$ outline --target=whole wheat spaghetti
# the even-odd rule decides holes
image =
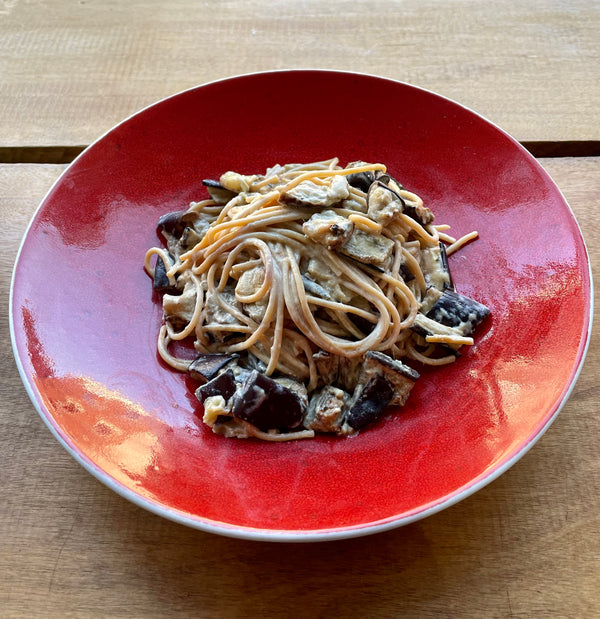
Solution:
[[[163,296],[164,324],[158,335],[158,350],[164,361],[179,371],[188,371],[200,384],[196,395],[204,405],[204,421],[223,435],[281,441],[314,436],[316,431],[350,435],[377,419],[388,404],[403,404],[419,374],[404,361],[441,365],[455,361],[462,346],[473,344],[472,330],[489,313],[486,307],[455,292],[446,256],[477,237],[476,231],[457,239],[447,234],[447,226],[433,224],[434,216],[417,195],[401,186],[380,163],[355,162],[341,168],[338,158],[309,164],[275,165],[263,174],[223,173],[218,181],[204,181],[211,198],[192,203],[187,210],[164,215],[158,223],[167,246],[148,249],[144,266]],[[191,339],[198,354],[194,359],[173,352],[174,342]]]

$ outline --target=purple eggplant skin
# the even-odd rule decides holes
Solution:
[[[233,396],[236,391],[236,384],[232,370],[228,369],[197,389],[195,392],[197,398],[203,405],[207,398],[217,396],[222,396],[226,402]]]
[[[231,411],[234,417],[247,421],[263,431],[274,430],[290,430],[300,427],[306,412],[306,405],[295,392],[254,370],[238,388],[232,398],[232,406]]]
[[[215,378],[220,370],[231,361],[239,357],[239,355],[215,354],[199,354],[192,362],[188,368],[188,372],[193,379],[205,384]]]
[[[188,224],[183,218],[187,211],[175,211],[164,214],[160,217],[157,224],[158,231],[162,232],[175,237],[179,238]]]
[[[490,313],[490,309],[486,306],[474,300],[451,289],[446,289],[438,300],[428,312],[426,316],[446,326],[459,329],[465,336],[469,336],[473,334],[476,328]]]
[[[414,275],[403,262],[400,267],[400,274],[404,282],[407,283],[415,279]]]
[[[216,202],[220,204],[225,204],[230,200],[237,195],[236,192],[227,189],[218,181],[210,179],[204,179],[202,182],[207,189],[210,196]]]
[[[201,182],[204,186],[212,188],[225,189],[221,183],[219,181],[211,179],[205,179]]]
[[[410,217],[422,225],[426,225],[432,222],[434,218],[432,212],[427,207],[421,206],[414,207],[406,202],[400,195],[397,190],[403,190],[404,188],[398,181],[386,173],[376,175],[376,180],[381,186],[385,187],[395,195],[403,204],[403,212]],[[393,187],[394,184],[396,188]]]
[[[364,171],[351,174],[347,176],[347,180],[350,185],[367,193],[371,185],[375,180],[375,174],[371,171]]]
[[[167,270],[163,260],[159,255],[157,258],[154,269],[153,286],[153,290],[160,293],[166,293],[174,295],[181,294],[182,291],[175,285],[171,285],[167,276]]]
[[[448,284],[443,285],[446,290],[447,289],[455,290],[455,288],[449,266],[447,253],[445,245],[440,241],[440,255],[441,259],[442,267],[446,272],[448,276]]]
[[[392,401],[394,394],[393,390],[388,381],[381,375],[375,375],[364,387],[355,398],[345,418],[346,423],[355,430],[359,430],[377,420],[391,401]]]

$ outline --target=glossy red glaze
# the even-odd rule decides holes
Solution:
[[[381,78],[336,72],[292,71],[245,76],[206,85],[169,98],[128,119],[87,149],[52,188],[31,223],[15,269],[12,305],[13,340],[24,381],[40,413],[57,437],[91,472],[123,495],[160,514],[200,528],[245,537],[297,539],[350,536],[405,523],[463,498],[510,466],[542,433],[565,400],[585,355],[591,319],[591,282],[585,246],[568,205],[542,167],[509,136],[474,113],[435,94]],[[157,242],[155,226],[159,216],[206,195],[200,181],[230,169],[246,173],[262,172],[271,164],[326,159],[335,155],[344,163],[359,159],[382,162],[407,187],[419,194],[456,236],[477,229],[481,238],[449,259],[458,290],[490,306],[493,315],[479,332],[475,347],[449,368],[425,369],[406,406],[356,436],[276,444],[219,438],[201,424],[191,382],[161,364],[155,351],[161,311],[142,266],[146,249]]]

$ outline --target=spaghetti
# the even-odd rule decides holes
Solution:
[[[310,437],[317,432],[352,434],[378,418],[388,404],[403,404],[419,374],[403,362],[410,359],[435,366],[455,361],[462,346],[473,344],[471,333],[489,312],[484,306],[455,292],[447,264],[445,245],[453,251],[477,237],[476,231],[457,240],[445,233],[447,226],[433,225],[433,214],[418,196],[402,187],[387,171],[383,164],[358,162],[341,167],[337,158],[308,164],[275,165],[262,176],[225,172],[218,181],[204,181],[211,198],[190,204],[188,210],[164,215],[158,223],[167,247],[152,247],[146,254],[144,267],[163,296],[164,324],[158,336],[158,352],[164,361],[178,371],[189,371],[201,384],[196,394],[204,406],[204,421],[223,435],[281,441]],[[192,339],[198,358],[188,359],[171,351],[174,342]]]

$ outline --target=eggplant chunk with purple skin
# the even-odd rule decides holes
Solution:
[[[307,410],[308,399],[304,385],[294,379],[287,377],[273,379],[256,370],[251,370],[238,366],[228,355],[207,355],[208,359],[201,359],[200,365],[208,375],[207,366],[212,371],[221,363],[221,368],[216,371],[216,376],[198,388],[194,394],[206,408],[211,407],[213,411],[217,409],[220,424],[237,419],[249,422],[261,431],[277,430],[282,431],[293,430],[301,426]],[[220,359],[215,357],[229,357]]]
[[[302,383],[290,378],[273,379],[255,370],[249,370],[230,362],[229,366],[210,381],[196,389],[196,397],[204,406],[204,421],[219,431],[217,427],[235,429],[237,420],[246,421],[262,431],[277,430],[281,431],[294,430],[301,426],[307,409],[308,401],[306,389]]]
[[[347,176],[347,180],[350,185],[366,193],[368,192],[371,185],[375,180],[375,174],[371,171],[360,172],[351,174]]]
[[[341,427],[343,423],[349,396],[344,390],[329,384],[312,394],[304,422],[305,427],[316,432],[333,433],[339,433]]]
[[[425,280],[428,287],[432,287],[441,291],[449,288],[453,288],[452,278],[448,266],[446,252],[443,243],[437,245],[422,249],[420,253],[421,270],[423,271]]]
[[[359,262],[376,267],[381,268],[385,267],[390,261],[394,247],[394,242],[386,237],[381,235],[374,234],[357,229],[355,229],[350,236],[341,249],[341,253]]]
[[[346,424],[354,430],[359,430],[365,426],[370,424],[377,420],[391,401],[393,397],[393,389],[382,375],[375,375],[365,384],[360,386],[354,396],[345,420]]]
[[[440,254],[441,270],[447,274],[447,279],[448,281],[444,288],[448,288],[455,291],[455,288],[449,266],[447,253],[445,245],[441,241],[439,244],[440,250]]]
[[[196,389],[195,394],[198,400],[204,405],[209,398],[220,397],[226,402],[234,395],[236,388],[235,376],[232,370],[229,369],[219,374],[213,379]]]
[[[176,282],[172,284],[167,275],[167,268],[163,260],[160,256],[158,256],[154,267],[153,282],[153,288],[156,292],[174,295],[180,294],[183,291],[178,287]]]
[[[240,355],[232,355],[217,353],[215,354],[199,354],[191,363],[188,368],[188,372],[193,379],[201,383],[207,383],[216,377],[221,369],[235,359]]]
[[[403,199],[394,191],[385,184],[379,181],[376,181],[371,184],[367,196],[368,216],[374,221],[384,226],[388,225],[396,216],[405,210],[405,204]]]
[[[157,229],[166,236],[171,237],[180,237],[188,223],[184,219],[184,217],[188,211],[174,211],[165,214],[160,217],[157,224]]]
[[[403,213],[410,217],[422,225],[427,225],[433,222],[434,218],[433,212],[422,204],[422,202],[412,200],[411,197],[417,198],[409,192],[404,194],[401,198],[400,192],[404,191],[404,187],[397,181],[387,173],[377,175],[377,182],[383,184],[401,200],[403,205]]]
[[[332,177],[329,183],[325,184],[317,184],[309,180],[303,181],[296,186],[282,194],[280,199],[286,205],[297,208],[310,208],[308,209],[334,207],[350,196],[348,182],[344,176],[337,175]]]
[[[418,372],[412,368],[398,360],[396,360],[381,352],[375,351],[371,351],[365,354],[360,382],[366,377],[371,377],[374,375],[379,375],[383,376],[393,389],[393,397],[389,405],[404,405],[413,386],[420,376]]]
[[[368,194],[367,200],[369,204],[369,215],[372,219],[385,225],[398,213],[404,213],[422,225],[427,225],[433,222],[434,216],[431,210],[418,201],[413,202],[410,193],[405,193],[402,197],[399,193],[404,191],[404,187],[390,175],[386,173],[368,171],[348,175],[347,179],[350,185]]]
[[[207,222],[203,220],[199,214],[192,210],[186,211],[176,211],[167,213],[158,219],[157,229],[166,240],[168,250],[172,257],[178,258],[181,253],[193,247],[202,240],[209,226]]]
[[[427,314],[427,317],[443,325],[457,330],[464,336],[468,336],[472,335],[476,328],[491,312],[488,307],[474,300],[451,289],[446,289]]]
[[[213,200],[218,204],[225,204],[238,195],[236,192],[226,188],[218,181],[208,179],[204,179],[202,182],[206,188],[212,200]]]
[[[317,386],[324,386],[333,384],[337,382],[339,372],[340,358],[339,356],[329,352],[322,350],[313,354],[313,361],[315,364],[319,381]]]
[[[248,422],[263,431],[276,429],[281,430],[295,429],[301,426],[306,410],[306,401],[295,391],[256,371],[252,371],[241,386],[233,395],[231,405],[231,411],[233,416]]]
[[[418,372],[399,361],[393,359],[382,352],[370,351],[365,356],[360,377],[349,405],[349,409],[344,422],[354,430],[358,430],[378,419],[389,405],[404,405],[412,388],[419,377]]]
[[[349,240],[354,230],[354,224],[345,217],[341,216],[330,210],[326,210],[321,212],[313,214],[310,219],[303,224],[303,231],[306,236],[315,242],[325,246],[331,250],[341,247]]]

